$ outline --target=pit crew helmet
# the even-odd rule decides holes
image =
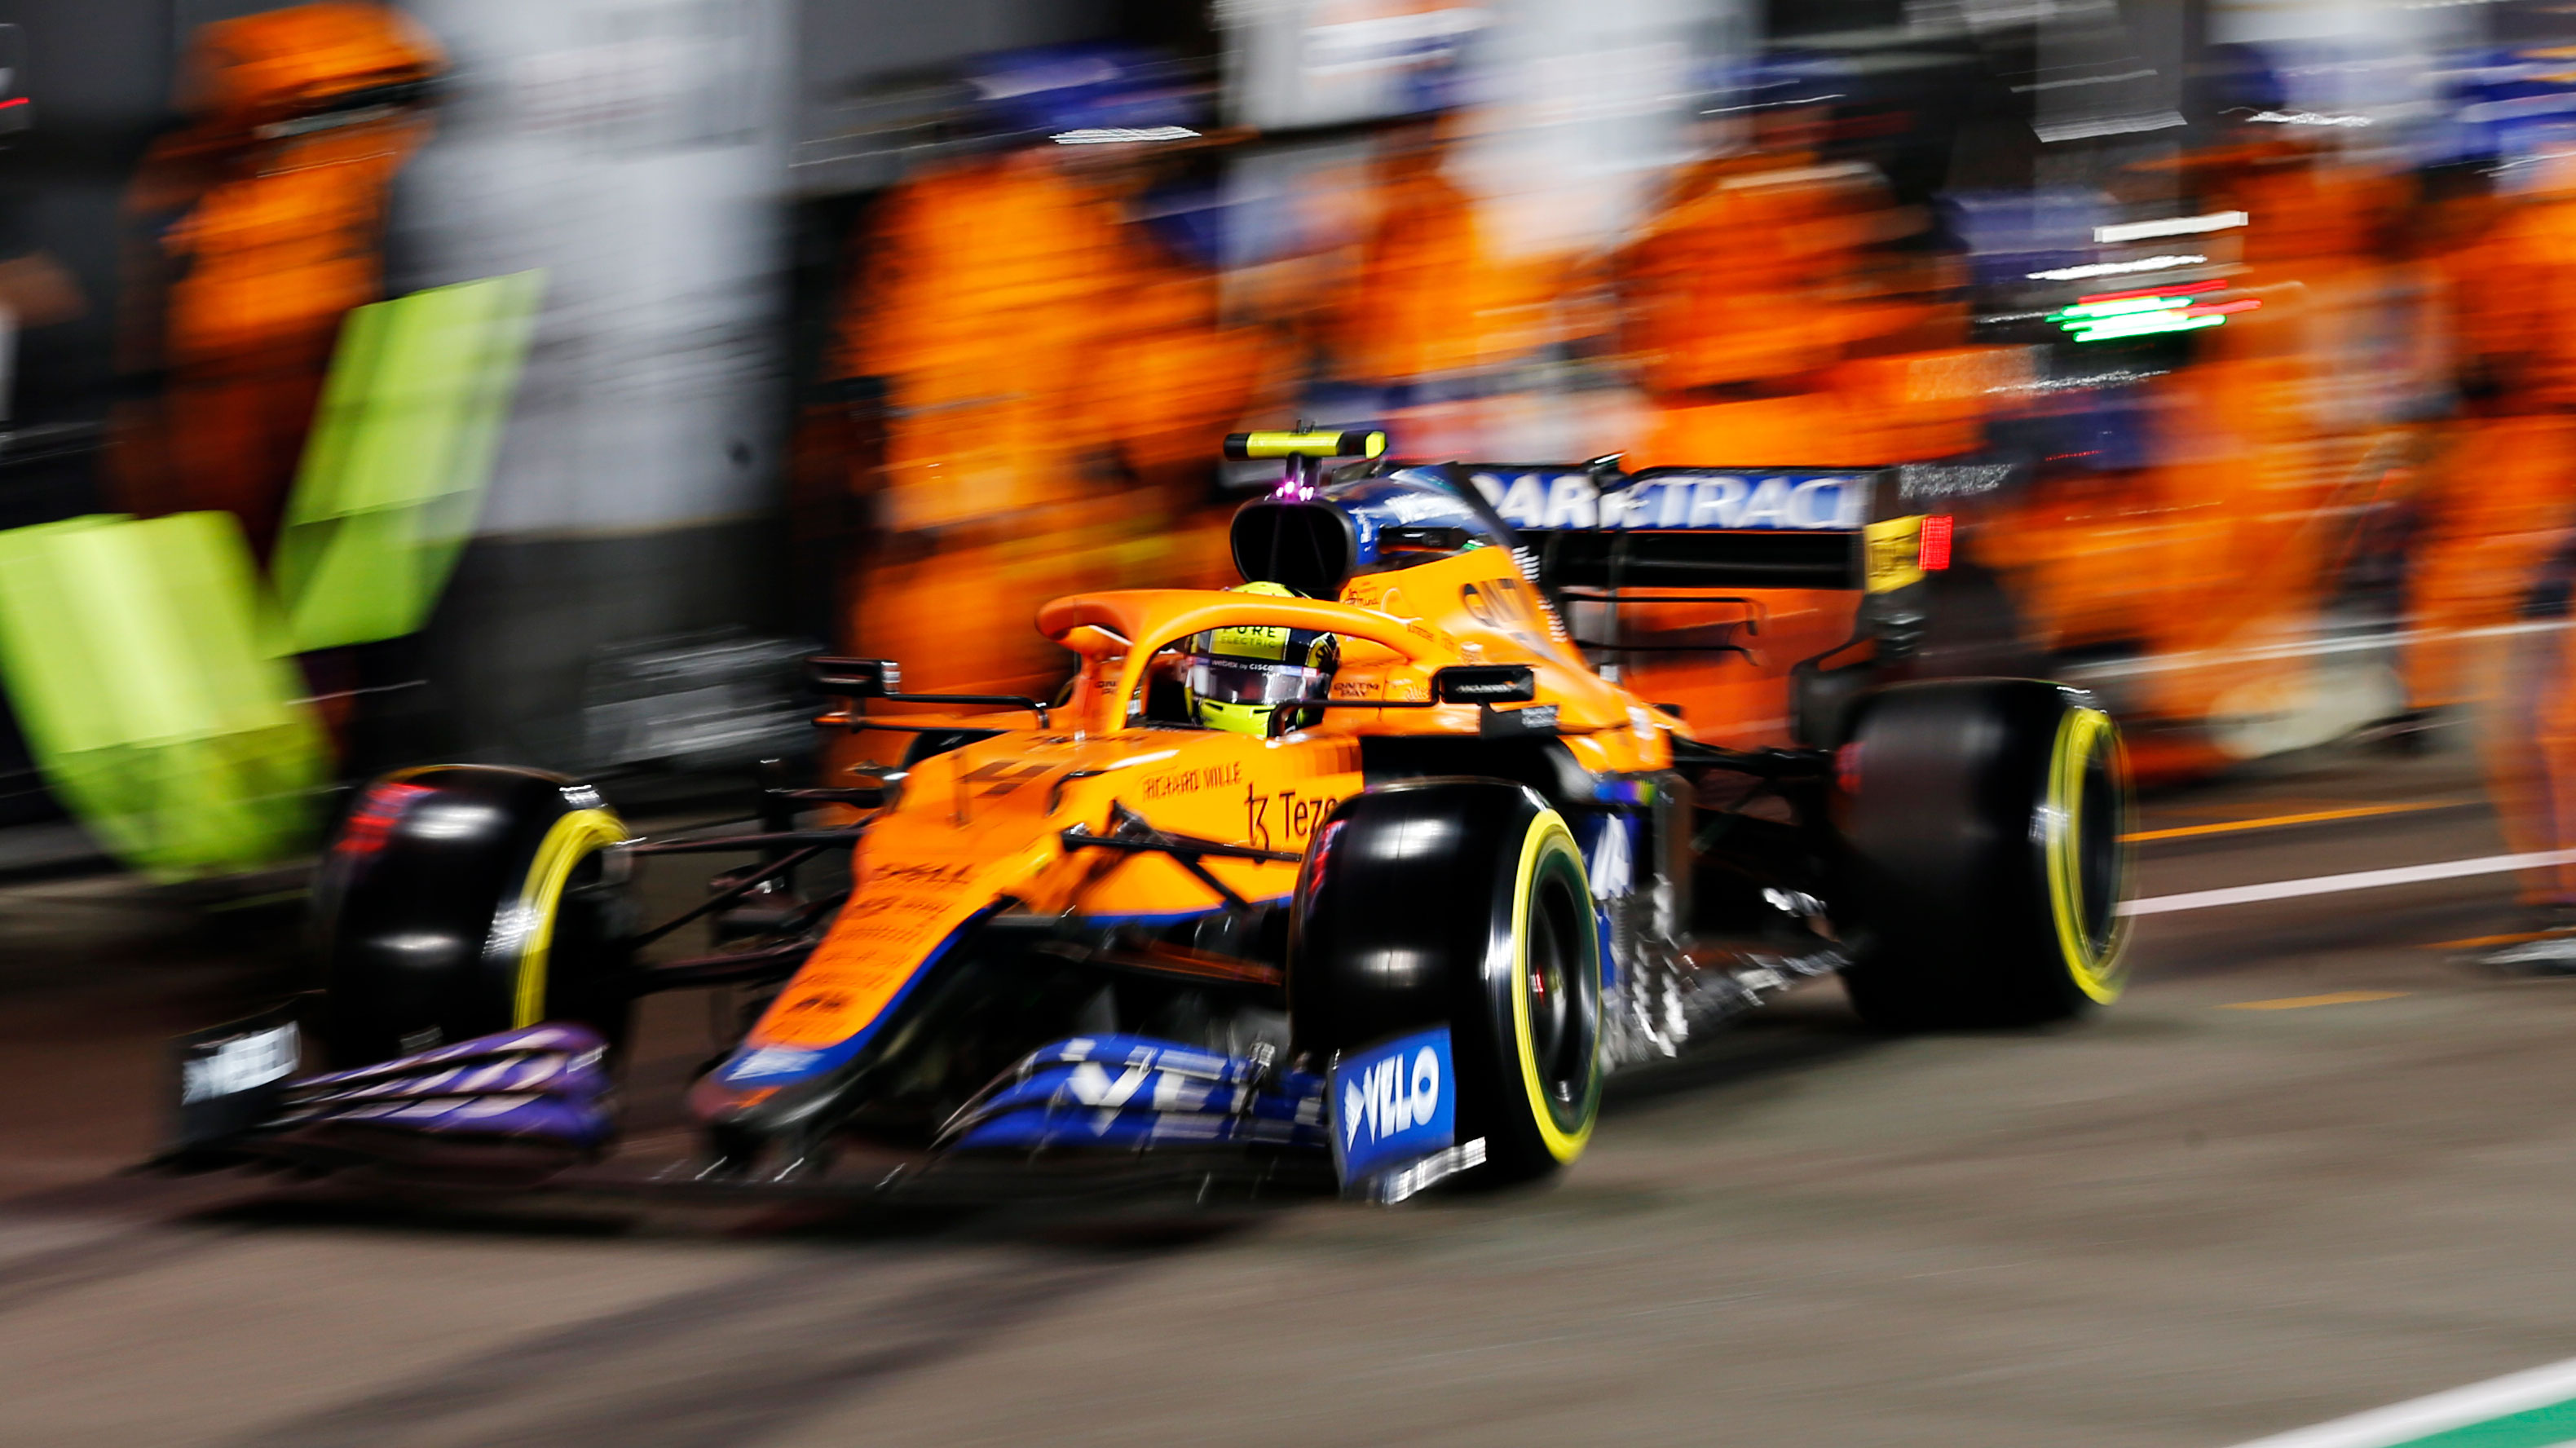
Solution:
[[[1330,633],[1276,626],[1246,625],[1201,632],[1190,639],[1183,686],[1192,720],[1204,727],[1271,738],[1315,721],[1321,710],[1297,707],[1326,700],[1340,655],[1336,638]],[[1274,582],[1250,582],[1227,591],[1275,597],[1298,597],[1294,591]]]

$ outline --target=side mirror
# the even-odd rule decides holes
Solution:
[[[853,782],[845,785],[808,788],[772,788],[764,791],[764,798],[785,805],[791,803],[827,803],[848,805],[860,809],[888,809],[900,800],[906,776],[904,772],[871,765],[861,765],[847,771]],[[776,821],[764,820],[764,828],[784,832],[793,828],[792,819],[783,819]]]
[[[1440,703],[1469,703],[1480,704],[1525,703],[1536,699],[1537,690],[1534,669],[1526,665],[1461,665],[1436,669],[1431,682],[1434,698]]]
[[[807,678],[814,688],[824,694],[855,699],[887,697],[899,693],[901,686],[899,667],[893,660],[819,656],[807,660]]]
[[[879,766],[853,766],[848,772],[851,782],[822,792],[830,794],[835,802],[846,803],[859,808],[887,808],[899,801],[906,776],[904,772]]]

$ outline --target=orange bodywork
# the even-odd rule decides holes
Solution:
[[[1544,606],[1504,549],[1481,549],[1396,572],[1354,578],[1336,602],[1184,589],[1092,593],[1057,600],[1039,611],[1039,633],[1080,656],[1080,671],[1041,727],[1024,713],[942,721],[998,733],[918,763],[905,779],[900,802],[877,813],[856,859],[856,890],[827,937],[747,1037],[749,1046],[811,1049],[847,1040],[871,1024],[959,927],[994,908],[1103,921],[1166,922],[1214,912],[1223,900],[1169,856],[1068,848],[1065,830],[1110,833],[1122,806],[1170,833],[1300,856],[1338,801],[1361,790],[1360,740],[1377,734],[1479,736],[1482,705],[1369,708],[1366,703],[1425,704],[1435,669],[1458,664],[1521,664],[1534,670],[1537,708],[1554,708],[1554,734],[1585,770],[1604,775],[1653,773],[1671,767],[1673,721],[1599,676],[1551,634]],[[1204,630],[1254,624],[1331,632],[1342,642],[1333,700],[1319,723],[1276,739],[1153,724],[1141,717],[1150,659]],[[1293,890],[1297,862],[1209,858],[1205,866],[1246,900],[1277,902]]]
[[[1620,679],[1625,688],[1681,713],[1692,737],[1704,743],[1741,750],[1794,744],[1791,664],[1827,654],[1853,638],[1861,595],[1846,589],[1766,589],[1744,600],[1622,605],[1619,629],[1623,641],[1643,648],[1624,656]],[[1597,610],[1606,624],[1606,613],[1596,605],[1577,611],[1577,630],[1586,639]],[[1743,653],[1706,652],[1710,640],[1721,635]],[[1849,663],[1869,656],[1856,651],[1836,662]]]

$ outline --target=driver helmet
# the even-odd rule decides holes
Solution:
[[[1321,710],[1295,707],[1325,701],[1338,663],[1338,643],[1331,633],[1275,626],[1247,625],[1205,631],[1190,638],[1184,686],[1191,717],[1199,726],[1270,738],[1319,719]],[[1277,583],[1252,581],[1227,591],[1291,599],[1300,595]]]

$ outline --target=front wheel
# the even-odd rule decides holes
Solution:
[[[1371,790],[1346,800],[1320,830],[1303,866],[1293,917],[1287,980],[1296,1043],[1322,1060],[1435,1026],[1449,1029],[1454,1063],[1455,1138],[1461,1148],[1482,1142],[1483,1160],[1469,1179],[1494,1184],[1546,1175],[1578,1156],[1590,1137],[1601,1099],[1600,1028],[1602,1017],[1600,939],[1582,856],[1564,819],[1531,789],[1495,779],[1415,781]]]
[[[588,1024],[613,1043],[622,1038],[632,1002],[624,970],[630,928],[618,845],[627,830],[588,787],[549,773],[478,766],[445,766],[396,772],[371,784],[361,795],[325,856],[314,897],[313,933],[325,980],[323,1038],[332,1066],[344,1069],[550,1019]]]
[[[1834,915],[1854,953],[1844,978],[1852,1004],[1871,1023],[1889,1029],[2037,1024],[2071,1018],[2115,999],[2125,984],[2123,894],[2130,785],[2116,725],[2085,693],[2035,680],[1977,679],[1903,683],[1861,699],[1838,757],[1833,807],[1843,846],[1843,877]]]

